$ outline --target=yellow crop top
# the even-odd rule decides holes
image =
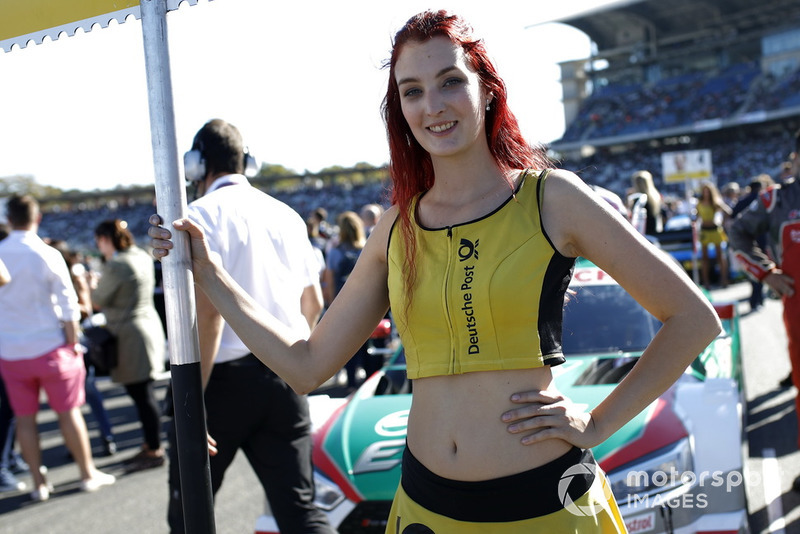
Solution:
[[[392,228],[388,249],[389,270],[388,281],[391,308],[406,354],[408,377],[412,379],[480,371],[533,368],[564,363],[561,341],[564,295],[571,277],[574,260],[558,253],[543,230],[540,219],[540,207],[547,171],[533,172],[525,171],[520,179],[516,193],[490,214],[469,222],[439,229],[426,228],[414,221],[413,228],[417,246],[416,265],[417,279],[410,306],[406,306],[408,294],[403,277],[405,250],[399,223]],[[415,214],[420,195],[412,203],[409,209]]]
[[[715,219],[716,209],[713,205],[698,203],[696,209],[697,209],[697,213],[701,220],[702,224],[715,224]]]

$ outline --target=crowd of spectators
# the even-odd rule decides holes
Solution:
[[[119,219],[128,222],[128,228],[140,246],[147,246],[148,217],[156,211],[152,202],[132,202],[125,204],[111,203],[94,209],[64,210],[44,213],[39,235],[67,241],[71,249],[91,254],[96,253],[93,229],[102,221],[108,219]],[[356,184],[314,184],[286,191],[278,191],[266,190],[270,194],[294,208],[304,219],[317,208],[322,207],[328,212],[329,219],[334,221],[340,213],[350,210],[357,210],[366,204],[377,203],[387,206],[387,193],[384,185],[378,183]]]
[[[787,73],[780,77],[769,74],[765,75],[763,82],[757,85],[753,89],[752,104],[749,108],[750,111],[765,111],[800,106],[800,68]]]
[[[767,131],[752,130],[745,136],[733,139],[728,138],[704,142],[701,146],[659,147],[641,146],[636,149],[616,154],[600,149],[591,156],[580,159],[563,159],[558,165],[578,173],[588,182],[608,189],[622,196],[629,186],[629,176],[638,169],[649,169],[653,172],[656,185],[663,193],[683,195],[686,186],[682,183],[670,184],[664,183],[661,173],[661,154],[666,151],[700,149],[711,149],[713,175],[719,188],[729,183],[736,183],[741,187],[745,186],[756,176],[765,173],[777,178],[787,157],[785,149],[792,139],[791,128],[782,129]]]
[[[733,182],[744,188],[755,176],[765,173],[777,179],[786,157],[784,148],[792,140],[789,128],[782,130],[761,131],[755,130],[737,139],[729,138],[706,142],[700,147],[681,147],[667,150],[679,150],[695,148],[706,148],[712,151],[714,177],[719,188]],[[624,198],[630,185],[630,176],[638,169],[652,169],[656,187],[666,195],[684,196],[685,184],[665,184],[660,173],[662,147],[641,146],[636,149],[617,154],[601,149],[584,159],[564,159],[557,164],[577,173],[590,183],[610,190]],[[67,241],[72,249],[88,253],[96,252],[92,229],[102,220],[113,218],[127,221],[132,233],[141,246],[146,244],[147,219],[155,210],[152,202],[132,203],[126,204],[111,203],[98,208],[45,213],[41,227],[41,235]],[[340,213],[351,210],[357,211],[366,204],[377,203],[387,208],[389,194],[385,183],[352,184],[311,182],[290,190],[267,190],[270,194],[294,208],[305,219],[318,208],[325,208],[329,221],[335,221]]]
[[[800,105],[800,67],[779,77],[771,74],[762,74],[758,62],[735,63],[717,71],[688,73],[645,84],[615,84],[599,88],[584,102],[576,119],[568,127],[562,139],[566,142],[630,135],[650,131],[690,125],[707,120],[722,119],[757,111],[772,111]]]

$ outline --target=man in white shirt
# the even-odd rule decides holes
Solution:
[[[311,449],[310,421],[307,398],[298,395],[282,380],[256,358],[229,327],[203,293],[196,292],[199,343],[208,433],[215,440],[218,452],[210,459],[212,490],[215,494],[221,485],[224,474],[239,449],[243,450],[264,489],[281,533],[333,533],[324,514],[315,506]],[[196,184],[199,198],[189,205],[189,217],[203,227],[211,249],[231,275],[249,294],[285,324],[307,338],[322,309],[318,262],[308,238],[305,222],[292,208],[251,186],[244,175],[249,157],[236,127],[216,118],[207,123],[195,136],[192,148],[184,157],[186,177]],[[184,532],[174,432],[170,432],[170,499],[168,517],[172,533]]]
[[[41,469],[41,455],[36,417],[38,411],[40,389],[44,388],[51,408],[57,413],[60,428],[66,445],[79,467],[82,491],[94,491],[115,481],[114,476],[97,471],[92,459],[87,430],[80,408],[85,400],[85,369],[82,355],[77,351],[79,310],[77,298],[66,264],[58,251],[44,243],[36,234],[41,217],[38,204],[32,196],[15,196],[9,199],[6,206],[8,219],[12,229],[11,234],[0,243],[0,258],[6,265],[10,274],[10,282],[0,288],[0,369],[16,419],[17,437],[23,457],[30,467],[34,488],[31,496],[34,501],[47,501],[52,490]]]

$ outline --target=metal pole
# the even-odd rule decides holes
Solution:
[[[187,532],[202,534],[215,534],[215,528],[201,376],[194,292],[189,243],[185,233],[174,233],[175,249],[162,263],[172,386],[184,521]],[[179,169],[168,46],[166,18],[166,0],[140,0],[155,176],[155,187],[158,211],[167,224],[186,215],[186,193]]]

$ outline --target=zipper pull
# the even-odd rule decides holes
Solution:
[[[450,238],[452,237],[452,228],[453,227],[449,226],[447,228],[447,237]]]

